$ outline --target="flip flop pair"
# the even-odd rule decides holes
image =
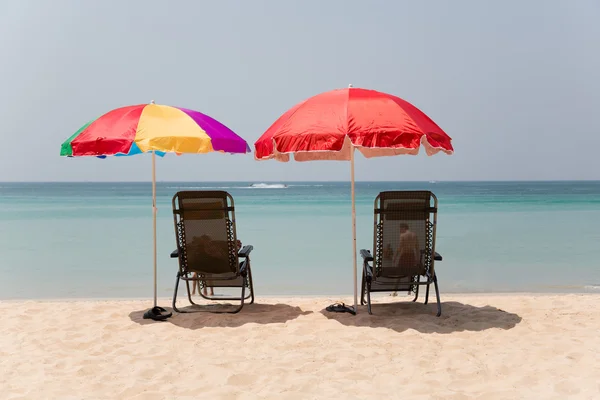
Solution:
[[[162,321],[172,316],[172,312],[166,313],[167,310],[161,307],[157,306],[150,309],[144,313],[143,318],[144,319],[151,319],[157,321]]]
[[[326,311],[331,312],[335,312],[340,313],[347,312],[353,314],[351,315],[356,315],[356,312],[353,307],[347,306],[343,303],[336,303],[331,305],[326,308]]]

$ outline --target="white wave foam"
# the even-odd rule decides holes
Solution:
[[[212,189],[231,188],[229,187],[220,187],[202,186],[168,186],[167,189]]]
[[[600,285],[588,285],[584,286],[584,289],[589,290],[600,291]]]
[[[283,189],[289,187],[284,184],[274,184],[258,183],[256,184],[252,184],[249,186],[168,186],[167,189],[186,190],[212,190],[235,189]]]
[[[243,189],[246,187],[232,186],[180,186],[178,187],[176,186],[172,187],[167,187],[167,189],[186,190],[215,190],[234,189]]]
[[[288,187],[322,187],[325,185],[321,184],[312,185],[304,184],[290,184],[292,185],[288,185]]]
[[[287,188],[287,185],[283,184],[274,184],[260,183],[250,184],[250,188],[259,189],[282,189]]]
[[[204,190],[208,189],[212,190],[231,189],[283,189],[291,187],[322,187],[326,185],[322,184],[291,184],[289,185],[283,184],[254,183],[249,186],[167,186],[167,189],[188,190]]]

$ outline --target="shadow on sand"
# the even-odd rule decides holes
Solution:
[[[239,327],[249,323],[262,324],[284,323],[297,318],[300,316],[313,313],[313,311],[303,311],[299,308],[284,304],[247,304],[238,314],[218,314],[205,311],[189,313],[177,313],[173,312],[173,316],[164,321],[158,322],[142,318],[145,310],[130,312],[129,316],[132,321],[142,325],[161,323],[170,323],[179,327],[189,329],[200,329],[206,327]],[[180,310],[189,311],[197,310],[202,308],[191,306],[186,307],[179,307]],[[173,310],[168,309],[169,313]]]
[[[345,313],[333,313],[322,309],[321,313],[327,318],[348,326],[371,327],[382,327],[401,332],[412,329],[422,333],[435,333],[446,334],[463,331],[482,331],[494,328],[507,330],[515,327],[523,319],[518,315],[490,306],[478,307],[457,302],[442,302],[442,313],[441,317],[436,317],[436,304],[415,303],[409,302],[377,303],[373,304],[372,309],[373,315],[369,315],[366,306],[359,306],[357,316]]]

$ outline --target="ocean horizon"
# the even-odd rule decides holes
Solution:
[[[520,180],[510,179],[482,180],[474,179],[472,180],[404,180],[400,181],[392,180],[355,180],[355,183],[435,183],[443,182],[448,183],[550,183],[555,182],[572,183],[583,182],[600,183],[600,179],[526,179]],[[269,180],[249,181],[227,180],[180,181],[178,180],[157,180],[157,183],[187,183],[191,184],[200,183],[232,183],[241,184],[278,183],[284,184],[287,183],[321,183],[350,184],[350,180],[312,180],[308,181],[304,180],[295,180],[289,179],[287,180]],[[52,181],[48,180],[44,181],[32,180],[30,181],[24,180],[18,181],[0,181],[0,185],[5,184],[25,184],[32,183],[47,184],[54,183],[58,184],[65,183],[120,183],[151,184],[150,180],[126,180],[122,181],[114,180],[58,180]]]
[[[555,292],[562,293],[600,292],[600,269],[594,256],[600,237],[600,180],[512,181],[356,181],[357,227],[357,247],[371,249],[373,241],[373,201],[379,192],[389,190],[430,190],[438,197],[439,207],[436,249],[445,259],[436,264],[442,298],[445,293]],[[152,298],[152,219],[150,182],[87,182],[0,182],[0,299],[53,298]],[[178,266],[168,255],[176,247],[171,207],[172,196],[179,190],[227,190],[235,199],[238,238],[245,244],[253,244],[252,265],[257,296],[314,295],[352,295],[352,260],[350,182],[286,180],[253,182],[225,181],[182,182],[157,181],[158,296],[171,296]]]

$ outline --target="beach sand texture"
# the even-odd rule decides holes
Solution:
[[[395,304],[376,304],[370,317],[363,306],[358,315],[328,313],[323,309],[340,298],[257,298],[257,304],[247,306],[238,314],[176,314],[166,322],[152,322],[141,318],[151,301],[112,300],[102,301],[0,301],[0,398],[8,399],[331,399],[600,399],[600,295],[443,295],[443,316],[435,318],[435,304],[412,303],[405,297],[378,297],[376,302],[391,301]],[[166,298],[158,304],[170,304]]]

